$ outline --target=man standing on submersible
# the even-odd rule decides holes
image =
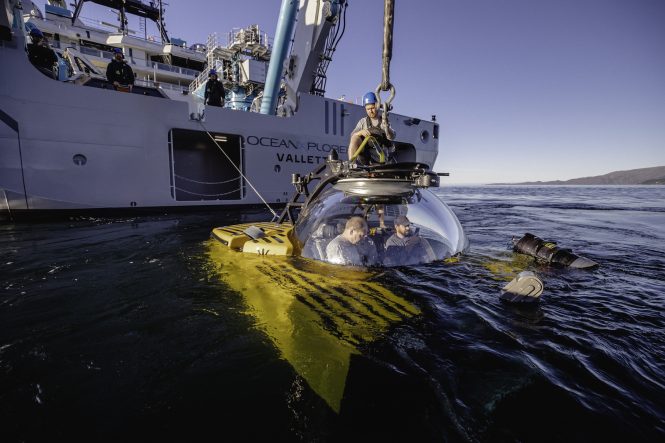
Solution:
[[[363,103],[367,116],[360,119],[351,135],[349,145],[349,160],[354,159],[356,152],[364,139],[371,136],[375,138],[377,142],[380,146],[370,146],[366,144],[362,152],[358,153],[355,159],[355,163],[366,166],[387,161],[387,157],[385,147],[391,146],[391,142],[395,137],[395,132],[390,126],[387,120],[385,121],[379,118],[377,106],[377,96],[372,92],[368,92],[363,97]],[[380,228],[382,229],[386,228],[384,220],[384,209],[383,205],[379,205],[376,209],[379,216]],[[372,156],[372,150],[377,151],[378,156]]]
[[[383,122],[379,117],[379,113],[377,107],[377,97],[373,92],[369,92],[364,95],[362,100],[367,116],[360,119],[351,135],[349,146],[349,159],[353,158],[354,155],[365,137],[374,136],[380,144],[384,145],[395,139],[395,132],[390,126],[388,122]],[[369,146],[365,146],[362,152],[357,156],[356,163],[363,165],[368,165],[373,162],[371,154],[371,150]]]

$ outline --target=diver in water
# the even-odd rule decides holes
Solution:
[[[368,225],[364,218],[357,216],[352,216],[346,223],[343,233],[334,238],[326,247],[326,256],[328,262],[336,264],[362,266],[371,266],[377,264],[377,250],[372,240],[367,237],[368,231]]]
[[[395,266],[428,263],[436,260],[436,256],[429,242],[411,230],[411,224],[408,218],[404,215],[400,215],[394,220],[395,232],[385,243],[386,251],[384,263],[387,266]]]
[[[349,145],[349,159],[353,159],[364,138],[372,136],[383,146],[388,145],[395,137],[395,132],[386,121],[385,123],[379,118],[379,113],[377,107],[377,97],[373,92],[369,92],[363,96],[363,104],[367,115],[359,120],[354,130],[351,135]],[[358,164],[367,165],[377,162],[372,157],[372,149],[367,145],[355,160]]]

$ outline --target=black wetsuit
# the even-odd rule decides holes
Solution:
[[[54,79],[54,74],[53,70],[54,66],[57,62],[57,57],[51,48],[39,43],[32,43],[27,45],[30,62],[42,72]]]
[[[208,79],[205,90],[204,101],[207,105],[220,107],[223,106],[223,101],[225,98],[225,91],[222,82],[216,79]]]
[[[134,75],[132,70],[130,66],[123,60],[119,61],[114,58],[107,66],[106,74],[108,81],[112,83],[117,82],[121,85],[134,85]]]

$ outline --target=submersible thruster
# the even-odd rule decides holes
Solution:
[[[591,269],[599,266],[597,262],[576,254],[569,249],[559,248],[555,242],[547,241],[540,238],[530,233],[526,233],[522,238],[513,238],[513,249],[518,252],[532,256],[539,260],[549,263],[575,268],[584,269]]]

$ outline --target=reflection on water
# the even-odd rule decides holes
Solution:
[[[211,227],[270,218],[265,211],[240,211],[118,219],[88,219],[0,226],[0,414],[3,418],[3,441],[40,441],[60,436],[71,439],[114,441],[132,439],[185,441],[207,439],[305,441],[376,440],[429,441],[662,441],[665,437],[665,370],[662,364],[665,340],[665,192],[663,187],[459,187],[440,190],[466,229],[472,248],[456,263],[384,269],[379,272],[352,271],[303,259],[252,257],[247,262],[207,241]],[[591,271],[546,266],[510,251],[510,239],[530,231],[601,263]],[[500,287],[522,270],[536,271],[546,286],[539,305],[532,308],[508,305],[499,301]]]

